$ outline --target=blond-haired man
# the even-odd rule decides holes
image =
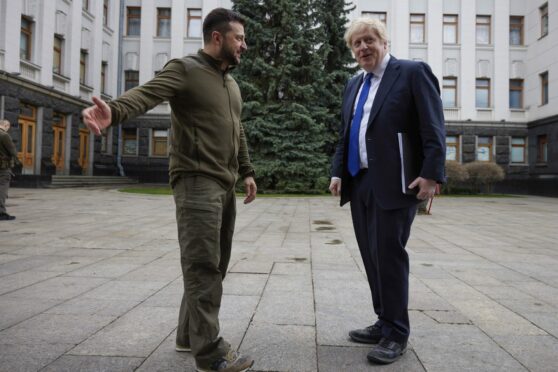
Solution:
[[[408,293],[409,259],[405,248],[418,203],[433,196],[437,183],[444,182],[445,136],[443,112],[437,80],[426,63],[396,59],[388,53],[388,38],[383,22],[370,18],[359,18],[352,22],[345,35],[346,42],[363,71],[349,80],[344,90],[340,138],[333,162],[330,190],[334,196],[341,196],[341,206],[349,201],[355,233],[371,291],[373,307],[370,311],[372,325],[348,332],[352,341],[374,345],[367,357],[372,362],[385,364],[397,361],[406,350],[410,329],[408,314]],[[416,160],[418,173],[407,182],[403,177],[399,141],[400,137],[405,139],[412,151],[408,160]]]
[[[14,220],[15,216],[9,215],[6,210],[5,202],[8,196],[8,191],[11,179],[11,169],[17,161],[17,154],[16,149],[8,132],[10,128],[10,122],[7,120],[0,120],[0,220]]]

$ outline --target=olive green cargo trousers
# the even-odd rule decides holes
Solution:
[[[176,213],[184,286],[184,292],[180,309],[176,341],[177,345],[190,346],[198,367],[208,369],[215,360],[227,354],[231,346],[219,336],[219,322],[218,318],[222,295],[222,282],[225,276],[230,259],[236,212],[236,204],[234,187],[227,191],[217,182],[210,178],[201,176],[181,176],[173,184],[173,193],[176,206]]]

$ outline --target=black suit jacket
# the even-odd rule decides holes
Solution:
[[[395,209],[408,207],[419,202],[415,196],[403,194],[401,188],[401,168],[397,132],[407,133],[416,150],[415,156],[420,160],[420,176],[441,183],[445,182],[444,164],[445,160],[445,130],[443,112],[438,81],[426,63],[397,59],[391,56],[374,99],[366,133],[366,141],[368,160],[368,172],[366,176],[377,204],[384,209]],[[355,101],[364,77],[362,73],[350,79],[344,89],[339,139],[332,167],[332,176],[342,178],[341,206],[350,201],[352,177],[348,174],[346,148],[348,148],[349,132]]]

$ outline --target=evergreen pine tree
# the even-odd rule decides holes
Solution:
[[[326,8],[316,6],[317,0],[235,0],[232,8],[247,17],[247,23],[245,28],[248,48],[239,67],[235,72],[244,100],[243,121],[260,189],[287,192],[324,192],[329,182],[329,165],[331,155],[328,150],[332,135],[331,127],[333,121],[330,116],[336,101],[340,104],[340,97],[343,82],[332,90],[332,85],[342,78],[330,76],[326,69],[326,61],[332,48],[326,47],[330,42],[324,38],[326,34],[322,25],[320,10]],[[334,112],[337,118],[340,107]],[[335,63],[331,63],[331,69],[335,69]],[[336,92],[339,96],[334,98]]]

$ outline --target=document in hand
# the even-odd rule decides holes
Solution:
[[[418,177],[420,173],[420,162],[416,151],[413,151],[413,142],[408,137],[407,133],[397,132],[401,165],[401,185],[403,194],[412,195],[416,195],[418,191],[417,188],[409,189],[408,185]]]

